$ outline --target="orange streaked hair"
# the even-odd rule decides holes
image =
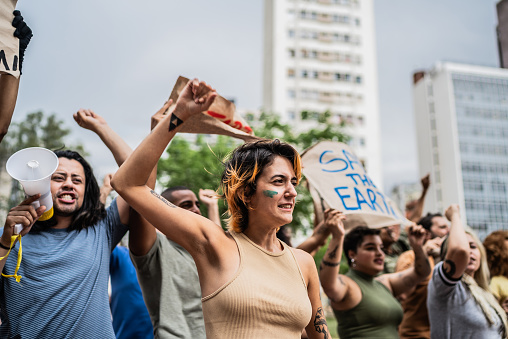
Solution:
[[[264,168],[272,163],[275,156],[280,156],[288,159],[293,166],[294,171],[299,183],[301,176],[301,158],[299,154],[292,146],[277,139],[273,140],[262,140],[243,144],[234,150],[229,157],[224,163],[225,168],[221,178],[220,188],[223,196],[226,200],[228,204],[228,228],[238,233],[244,232],[247,228],[248,222],[249,207],[247,202],[256,190],[256,183],[257,179],[262,172]]]

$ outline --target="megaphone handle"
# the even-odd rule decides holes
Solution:
[[[23,229],[24,228],[22,224],[16,224],[14,227],[14,234],[19,234]],[[40,203],[37,199],[36,201],[32,202],[32,206],[36,209],[40,207]]]

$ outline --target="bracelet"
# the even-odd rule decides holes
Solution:
[[[322,259],[322,263],[327,266],[335,267],[339,265],[341,263],[336,263],[330,262],[323,260]]]
[[[6,250],[10,250],[12,248],[4,246],[1,242],[0,240],[0,248],[2,248]]]

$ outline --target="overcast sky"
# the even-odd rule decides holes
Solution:
[[[83,143],[90,154],[89,159],[99,178],[116,168],[114,159],[96,136],[77,127],[71,115],[81,107],[94,109],[134,148],[149,131],[149,118],[166,100],[178,75],[201,78],[212,84],[223,96],[236,98],[238,108],[257,109],[262,107],[263,1],[154,0],[143,2],[128,0],[113,0],[109,1],[19,0],[18,7],[35,33],[25,57],[20,92],[14,118],[20,122],[27,113],[42,110],[47,114],[56,113],[74,130],[70,140]],[[412,72],[417,69],[429,69],[438,60],[461,62],[497,67],[498,63],[495,29],[497,19],[495,5],[498,0],[375,0],[375,13],[382,142],[384,187],[388,191],[396,183],[418,181],[416,147],[411,91]]]

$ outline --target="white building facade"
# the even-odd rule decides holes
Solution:
[[[331,121],[338,124],[344,120],[348,125],[347,132],[352,138],[351,145],[364,164],[370,176],[378,186],[382,185],[377,73],[373,8],[373,0],[265,0],[263,105],[265,111],[278,114],[283,122],[291,124],[302,131],[313,123],[301,120],[300,112],[305,111],[322,113],[328,110],[332,116]]]
[[[464,221],[476,230],[482,238],[495,229],[508,229],[508,70],[504,69],[449,63],[437,63],[431,71],[414,73],[415,82],[413,90],[420,176],[431,172],[431,183],[425,203],[425,211],[442,212],[452,203],[459,203]]]

